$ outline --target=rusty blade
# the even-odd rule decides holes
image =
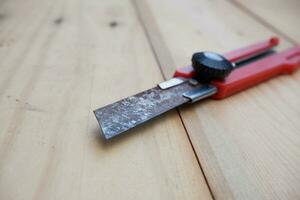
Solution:
[[[190,100],[182,96],[183,93],[191,90],[197,86],[190,84],[187,82],[168,89],[161,89],[158,87],[153,88],[129,97],[114,103],[98,109],[94,111],[95,115],[104,135],[105,138],[108,139],[120,134],[138,125],[151,119],[176,107],[188,102]]]

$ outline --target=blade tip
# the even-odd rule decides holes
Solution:
[[[99,109],[95,109],[97,110],[93,110],[93,112],[95,116],[99,126],[100,130],[100,132],[103,134],[101,134],[105,140],[108,140],[114,136],[110,136],[110,135],[105,133],[101,125],[100,120],[98,117],[97,112]]]

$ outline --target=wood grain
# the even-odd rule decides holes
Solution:
[[[245,11],[252,15],[263,22],[272,29],[280,34],[280,35],[293,43],[299,43],[300,39],[300,33],[299,22],[300,12],[299,14],[300,6],[300,1],[296,0],[265,0],[261,1],[257,0],[231,0],[231,2]]]
[[[1,57],[0,82],[0,199],[10,200],[17,199],[211,199],[209,191],[177,112],[173,112],[110,142],[105,142],[100,136],[98,125],[92,113],[94,109],[153,86],[163,80],[160,72],[142,28],[136,16],[134,9],[129,1],[105,0],[101,1],[95,0],[86,1],[74,0],[30,0],[24,1],[10,0],[0,2],[0,53]]]
[[[300,130],[300,94],[299,89],[300,73],[296,72],[293,76],[282,76],[272,80],[222,101],[209,100],[180,109],[180,113],[198,156],[206,177],[215,199],[300,199],[300,164],[299,160]],[[157,0],[148,1],[135,1],[137,7],[154,50],[160,55],[168,55],[168,57],[157,56],[166,77],[171,77],[176,66],[182,66],[188,64],[193,51],[210,50],[222,52],[270,37],[276,33],[252,16],[230,2],[220,1],[189,0],[185,1]],[[290,47],[292,45],[284,39],[279,49]]]

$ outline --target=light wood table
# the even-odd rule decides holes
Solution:
[[[299,11],[300,7],[299,1],[244,0],[184,0],[51,0],[0,0],[0,191],[0,200],[35,199],[106,199],[179,199],[300,199],[300,72],[274,79],[222,101],[209,100],[172,111],[111,141],[104,141],[92,111],[97,108],[149,88],[171,77],[175,68],[189,64],[192,53],[203,50],[223,52],[265,39],[274,35],[283,39],[279,49],[290,47],[300,41]]]

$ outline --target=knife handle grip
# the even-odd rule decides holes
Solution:
[[[231,62],[237,62],[241,60],[244,60],[250,57],[252,57],[268,50],[278,45],[279,43],[279,38],[275,37],[271,37],[270,39],[256,43],[257,44],[249,45],[249,46],[238,49],[224,53],[223,56],[229,60]]]
[[[300,66],[300,46],[297,46],[282,52],[267,57],[242,67],[236,69],[230,73],[228,77],[224,80],[215,80],[210,83],[216,87],[217,87],[218,91],[215,95],[212,96],[213,99],[222,99],[238,92],[246,89],[270,78],[282,74],[290,74]]]
[[[280,40],[276,37],[271,37],[270,39],[260,42],[251,45],[222,54],[225,58],[226,58],[231,62],[236,62],[240,60],[243,60],[268,50],[269,49],[273,48],[274,46],[278,45],[279,41]],[[174,77],[192,78],[196,76],[196,73],[191,65],[183,67],[177,68],[173,76]]]

